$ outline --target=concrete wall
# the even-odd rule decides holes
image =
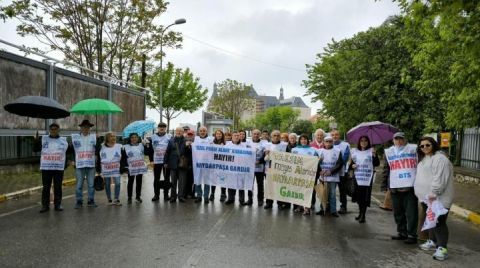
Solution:
[[[8,103],[22,96],[29,95],[33,95],[46,96],[46,70],[38,68],[33,68],[27,65],[5,59],[0,56],[0,129],[16,129],[20,128],[27,129],[44,129],[45,125],[45,120],[22,117],[6,112],[3,107]]]
[[[3,106],[19,97],[27,95],[40,95],[53,98],[70,110],[73,105],[82,99],[95,98],[109,99],[121,107],[125,113],[112,115],[111,127],[112,131],[119,132],[132,121],[145,119],[145,98],[143,93],[108,83],[108,82],[88,77],[71,71],[56,67],[51,68],[50,65],[6,52],[0,51],[0,135],[31,135],[36,130],[44,130],[46,123],[44,119],[30,119],[5,112]],[[69,118],[54,120],[61,125],[62,131],[75,131],[79,129],[78,124],[84,119],[88,119],[92,122],[98,124],[98,132],[104,132],[108,130],[108,115],[88,115],[88,116],[72,114]]]

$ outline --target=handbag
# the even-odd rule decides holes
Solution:
[[[345,187],[346,193],[348,196],[353,197],[355,193],[356,185],[356,180],[354,176],[350,176],[349,173],[346,173],[345,176]]]
[[[175,143],[176,149],[179,156],[178,168],[185,169],[189,168],[188,167],[188,162],[187,158],[183,155],[180,155],[180,153],[179,148],[177,143]]]
[[[95,175],[94,182],[94,187],[96,191],[101,191],[105,189],[105,181],[103,177],[99,175],[97,175],[96,177]]]

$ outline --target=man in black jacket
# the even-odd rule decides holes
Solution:
[[[175,203],[178,196],[180,202],[185,202],[184,195],[185,197],[186,178],[188,165],[187,160],[185,156],[186,142],[183,133],[183,128],[179,127],[175,129],[175,136],[169,141],[165,155],[165,166],[170,169],[170,173],[172,186],[170,201],[170,203]],[[177,186],[178,188],[178,194],[177,191]]]

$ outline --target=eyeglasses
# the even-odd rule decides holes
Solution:
[[[420,145],[420,147],[421,149],[425,148],[429,148],[433,145],[429,144],[424,144]]]

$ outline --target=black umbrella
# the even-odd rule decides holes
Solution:
[[[9,112],[17,115],[35,118],[52,119],[64,118],[69,116],[70,112],[62,105],[56,101],[50,98],[41,96],[23,96],[5,105],[4,109]]]

